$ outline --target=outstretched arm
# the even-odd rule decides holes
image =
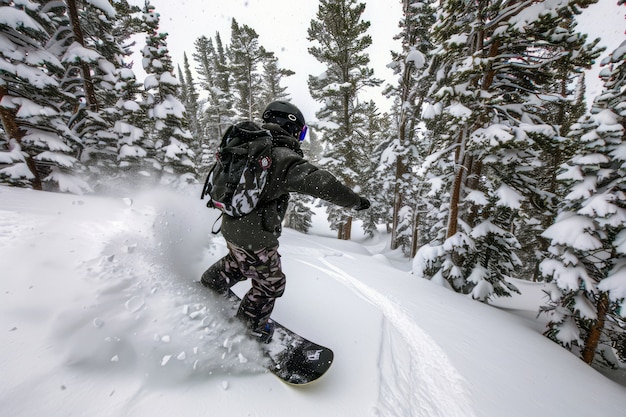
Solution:
[[[334,204],[345,207],[356,207],[362,204],[361,197],[349,188],[343,184],[334,176],[329,172],[319,168],[303,159],[291,165],[285,178],[285,184],[288,191],[306,194],[322,199]]]

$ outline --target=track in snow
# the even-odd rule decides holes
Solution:
[[[304,261],[301,262],[326,273],[378,308],[384,316],[379,360],[380,378],[379,396],[377,410],[380,416],[449,417],[471,417],[475,415],[467,388],[467,383],[460,375],[436,342],[418,326],[416,322],[407,315],[401,306],[336,266],[328,259],[333,256],[324,256],[319,259],[324,267]]]

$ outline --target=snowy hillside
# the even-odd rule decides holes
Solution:
[[[626,389],[606,378],[540,334],[534,318],[541,294],[540,287],[526,283],[523,296],[508,301],[499,311],[408,274],[410,262],[387,252],[385,237],[344,242],[334,240],[317,217],[313,233],[307,236],[287,229],[280,243],[284,269],[288,277],[287,290],[275,309],[274,319],[335,350],[335,364],[318,383],[302,388],[288,387],[262,369],[257,346],[238,336],[238,328],[228,324],[228,307],[195,282],[206,267],[226,253],[224,240],[209,233],[217,213],[206,209],[197,197],[156,191],[122,198],[64,195],[0,187],[0,329],[4,334],[0,350],[0,416],[15,417],[108,416],[159,417],[322,416],[525,417],[530,416],[613,417],[626,415]],[[235,290],[246,291],[243,283]]]

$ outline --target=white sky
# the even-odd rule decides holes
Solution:
[[[195,65],[192,58],[195,40],[201,36],[214,37],[218,30],[225,44],[229,42],[231,20],[233,16],[240,24],[245,24],[253,28],[259,35],[260,44],[276,54],[280,66],[295,71],[295,75],[287,78],[284,83],[294,103],[300,107],[307,120],[313,120],[319,105],[309,95],[307,82],[309,74],[317,75],[324,70],[323,66],[307,53],[311,43],[306,39],[310,21],[316,17],[318,0],[179,0],[175,2],[168,0],[150,0],[161,17],[161,31],[168,33],[168,46],[174,62],[182,67],[184,51],[188,55],[191,65]],[[395,81],[393,74],[386,66],[391,61],[390,50],[399,50],[399,44],[392,38],[399,32],[398,23],[401,17],[401,2],[397,0],[364,0],[367,5],[363,18],[371,22],[370,33],[374,42],[370,50],[371,66],[375,71],[375,76],[384,79],[386,83]],[[598,4],[592,6],[579,18],[581,30],[590,34],[590,38],[601,37],[603,45],[610,51],[626,39],[624,30],[626,26],[625,17],[626,6],[617,6],[617,0],[599,0]],[[596,80],[597,71],[588,77],[588,96],[593,97],[601,91],[601,86]],[[382,97],[379,88],[371,92],[371,96],[383,111],[389,110],[389,102]],[[144,0],[131,0],[141,7]],[[135,68],[140,78],[141,68]]]

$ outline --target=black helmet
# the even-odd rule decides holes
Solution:
[[[262,118],[265,123],[276,123],[295,137],[303,141],[307,128],[305,120],[302,114],[298,108],[292,104],[286,101],[274,101],[268,104],[263,114]]]

